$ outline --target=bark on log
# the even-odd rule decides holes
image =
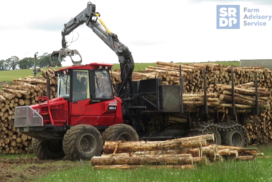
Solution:
[[[247,155],[248,156],[239,156],[235,159],[241,161],[245,161],[254,160],[255,158],[256,157],[249,155],[251,156]]]
[[[234,97],[235,103],[239,104],[250,105],[254,105],[254,102],[249,100],[244,99],[236,97]],[[232,101],[232,97],[228,95],[223,95],[222,93],[219,97],[219,98],[221,101],[225,101],[231,103]]]
[[[120,157],[126,158],[131,157],[194,157],[190,154],[178,154],[174,153],[168,154],[160,154],[148,153],[148,151],[146,152],[140,152],[128,153],[124,153],[108,154],[102,154],[101,157],[102,158]]]
[[[220,149],[219,151],[218,149],[218,154],[222,156],[229,156],[230,154],[230,149]]]
[[[98,165],[121,165],[125,164],[130,165],[155,165],[153,164],[160,165],[158,164],[165,165],[177,165],[192,164],[192,157],[156,157],[158,156],[150,157],[113,157],[115,156],[108,158],[97,157],[93,157],[91,160],[91,162],[93,166]]]
[[[198,157],[202,156],[200,148],[186,148],[184,149],[167,150],[145,151],[139,151],[134,153],[137,155],[156,155],[173,154],[190,154],[194,157]]]
[[[257,153],[257,149],[252,149],[246,148],[248,149],[240,147],[226,146],[220,146],[222,145],[218,146],[219,151],[220,150],[227,149],[234,150],[238,151],[240,157],[241,156],[245,156],[249,155],[256,156],[258,152]]]
[[[186,148],[191,147],[195,147],[206,146],[207,144],[207,140],[181,140],[175,139],[177,140],[172,140],[160,142],[124,142],[126,143],[118,142],[106,141],[104,145],[103,150],[105,154],[110,154],[116,151],[116,153],[134,152],[139,151],[161,150],[178,149]]]
[[[113,169],[121,169],[125,170],[130,169],[135,169],[144,167],[148,167],[152,169],[165,169],[163,168],[170,169],[194,169],[194,165],[159,165],[161,166],[153,165],[146,166],[144,165],[96,165],[92,167],[96,170]]]

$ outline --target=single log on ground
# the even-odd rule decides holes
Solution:
[[[124,153],[108,154],[104,154],[100,156],[104,158],[117,157],[192,157],[192,155],[190,154],[150,154],[138,152],[138,153],[136,152],[134,153]]]
[[[154,169],[159,169],[163,168],[170,169],[194,169],[194,166],[189,164],[187,165],[158,165],[160,166],[155,165],[151,165],[147,166],[143,165],[96,165],[92,167],[96,170],[111,169],[124,169],[122,170],[129,169],[135,169],[144,167],[148,167]]]
[[[157,164],[168,165],[177,165],[192,164],[192,157],[160,157],[156,156],[148,157],[114,157],[114,156],[109,158],[97,157],[93,157],[91,160],[92,165],[120,165],[124,164],[131,165],[150,165],[154,164],[159,165]]]
[[[244,156],[251,155],[256,156],[257,154],[257,149],[244,148],[240,147],[226,146],[220,146],[222,145],[218,146],[219,151],[220,150],[224,149],[237,150],[239,154],[239,156]]]
[[[145,151],[139,151],[134,153],[137,155],[157,155],[174,154],[190,154],[194,157],[198,157],[202,156],[201,153],[201,152],[200,148],[186,148],[184,149],[167,150]]]
[[[248,156],[239,156],[235,159],[238,160],[243,161],[254,160],[255,158],[255,157],[251,155],[246,155]]]
[[[170,141],[156,142],[126,142],[124,143],[120,142],[106,141],[104,145],[103,150],[105,154],[110,154],[114,152],[118,153],[122,153],[140,151],[160,150],[175,149],[179,149],[191,147],[195,147],[206,146],[208,141],[204,140],[198,140],[184,141],[180,141],[176,140],[172,141],[168,140]]]
[[[160,150],[179,149],[191,147],[195,147],[206,146],[207,144],[207,140],[211,140],[214,141],[214,135],[212,134],[206,134],[208,135],[203,135],[192,137],[181,138],[177,139],[162,141],[151,142],[147,141],[148,142],[138,141],[134,142],[130,141],[129,142],[125,142],[117,141],[119,142],[110,141],[106,141],[104,145],[103,150],[105,154],[110,154],[114,152],[115,150],[115,153],[124,153],[128,152],[145,151]]]
[[[260,157],[264,157],[264,153],[257,153],[256,156]]]

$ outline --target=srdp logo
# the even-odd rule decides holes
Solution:
[[[240,29],[240,5],[217,5],[217,29]]]

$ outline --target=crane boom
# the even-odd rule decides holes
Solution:
[[[134,61],[131,53],[127,46],[120,42],[117,35],[111,32],[100,18],[100,14],[96,10],[96,6],[90,2],[88,2],[87,7],[80,13],[66,24],[64,26],[62,33],[62,49],[59,51],[54,51],[51,56],[64,57],[68,56],[72,56],[77,53],[81,57],[81,56],[77,50],[73,50],[67,49],[67,43],[65,39],[65,36],[69,35],[71,32],[81,25],[85,23],[88,27],[92,29],[95,34],[110,48],[117,54],[120,65],[121,75],[121,86],[118,92],[117,90],[117,95],[123,98],[131,99],[133,96],[132,77],[132,73],[134,69]],[[79,64],[82,62],[75,62],[71,57],[73,64]],[[105,30],[101,27],[104,26]]]

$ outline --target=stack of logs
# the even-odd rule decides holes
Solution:
[[[255,89],[253,81],[248,83],[242,84],[234,86],[235,109],[236,107],[238,113],[249,113],[253,110],[251,109],[256,107]],[[220,111],[224,112],[224,108],[233,108],[232,101],[232,86],[223,84],[216,84],[214,89],[211,92],[211,84],[207,89],[207,106],[215,108]],[[184,106],[189,107],[196,107],[204,105],[204,93],[193,93],[189,94],[183,93],[183,102]],[[268,101],[270,97],[271,92],[267,89],[258,87],[258,103],[260,108],[270,109],[270,105]]]
[[[17,132],[14,127],[14,115],[15,107],[20,106],[35,104],[39,103],[38,97],[42,96],[46,96],[46,70],[41,69],[43,75],[36,77],[31,76],[14,80],[13,84],[9,84],[3,85],[0,91],[0,153],[6,154],[11,153],[9,154],[27,153],[32,152],[31,141],[31,137]],[[56,89],[57,81],[53,78],[54,70],[49,67],[48,71],[50,78],[51,89],[50,90],[51,96],[50,94],[51,99],[56,97]]]
[[[271,115],[272,111],[270,107],[272,104],[271,96],[272,86],[272,71],[263,67],[249,67],[227,66],[216,64],[207,63],[187,64],[180,64],[161,62],[157,62],[157,66],[150,66],[143,71],[139,72],[135,71],[132,76],[134,81],[146,79],[158,78],[162,78],[162,85],[179,85],[180,74],[179,70],[181,65],[181,74],[183,78],[183,84],[184,88],[183,97],[185,112],[190,111],[197,106],[204,106],[204,79],[203,81],[204,69],[206,74],[207,95],[208,97],[207,104],[209,108],[209,112],[221,112],[226,113],[232,106],[231,78],[232,78],[231,72],[233,70],[235,101],[236,112],[248,114],[256,105],[255,102],[255,89],[254,85],[255,79],[255,73],[257,73],[257,78],[259,103],[262,113],[258,116],[248,116],[243,126],[248,130],[248,137],[252,143],[272,143],[272,119]],[[113,87],[115,87],[116,83],[120,83],[120,71],[115,71],[111,72]]]
[[[253,160],[257,156],[263,156],[262,152],[258,154],[256,149],[247,149],[239,147],[223,146],[218,146],[214,144],[208,144],[208,141],[214,141],[214,136],[212,134],[183,138],[163,141],[148,141],[122,142],[106,141],[103,148],[103,155],[98,157],[93,157],[91,160],[94,169],[131,169],[145,166],[149,166],[154,168],[158,168],[162,167],[167,168],[176,168],[183,169],[194,168],[196,164],[205,164],[216,161],[233,160]]]

